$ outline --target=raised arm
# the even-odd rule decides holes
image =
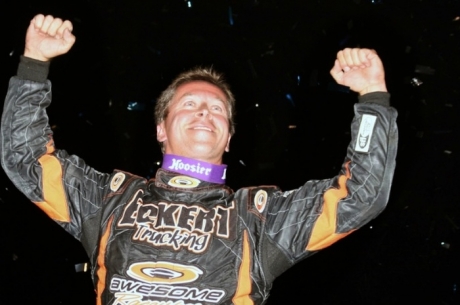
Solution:
[[[266,210],[267,223],[266,234],[287,256],[287,261],[292,264],[309,255],[330,245],[361,227],[382,212],[388,202],[395,166],[398,136],[396,121],[397,111],[389,105],[390,96],[386,88],[382,62],[375,51],[367,49],[346,49],[338,52],[331,74],[338,83],[348,87],[359,94],[359,103],[355,104],[355,116],[351,125],[351,141],[346,151],[346,156],[341,169],[337,176],[330,179],[309,181],[299,188],[292,191],[274,193]],[[273,266],[280,263],[272,261]]]
[[[109,175],[100,173],[85,164],[84,160],[63,150],[56,149],[53,140],[53,133],[49,125],[46,109],[51,104],[51,82],[47,80],[49,60],[59,55],[67,53],[75,42],[75,37],[71,34],[72,26],[70,22],[49,16],[37,15],[32,20],[27,31],[25,51],[20,60],[17,76],[11,78],[3,110],[1,126],[1,148],[0,153],[2,167],[14,185],[50,217],[59,223],[69,232],[79,240],[84,234],[85,223],[100,212],[104,188],[107,183]]]

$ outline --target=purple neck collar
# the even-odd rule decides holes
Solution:
[[[172,171],[199,179],[205,181],[220,184],[225,184],[226,172],[227,165],[217,165],[197,160],[176,155],[168,154],[164,154],[163,159],[162,168],[166,170]]]

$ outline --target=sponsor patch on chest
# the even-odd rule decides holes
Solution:
[[[207,250],[213,237],[224,239],[234,239],[233,227],[236,221],[236,214],[234,201],[229,206],[219,205],[215,205],[209,208],[196,204],[171,203],[167,202],[146,203],[143,198],[144,190],[138,190],[125,207],[123,213],[117,223],[117,228],[133,228],[135,230],[132,236],[132,241],[151,245],[157,247],[165,247],[171,250],[177,251],[184,249],[194,253],[202,253]]]
[[[131,264],[127,272],[128,277],[114,276],[110,282],[109,289],[115,296],[116,301],[112,304],[124,304],[149,305],[153,304],[176,305],[211,303],[215,304],[219,303],[226,294],[222,289],[200,287],[195,283],[205,273],[196,266],[160,261],[150,261]]]

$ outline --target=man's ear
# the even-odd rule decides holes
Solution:
[[[157,141],[161,143],[167,140],[166,129],[165,131],[164,121],[157,125]]]
[[[231,137],[230,135],[229,135],[226,147],[225,148],[225,152],[229,152],[229,148]]]

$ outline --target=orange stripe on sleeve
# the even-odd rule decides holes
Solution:
[[[98,268],[97,274],[98,278],[97,287],[97,305],[102,305],[102,294],[105,288],[105,284],[106,276],[107,272],[105,264],[105,257],[108,240],[111,230],[111,225],[113,220],[113,216],[109,219],[106,230],[101,238],[99,246],[99,251],[97,260]]]
[[[249,296],[251,292],[250,263],[250,247],[246,230],[245,229],[243,239],[243,248],[240,269],[239,267],[238,284],[235,294],[232,300],[234,305],[252,305],[254,304],[252,300]]]
[[[54,156],[49,154],[45,154],[37,161],[41,164],[42,170],[42,187],[44,202],[33,202],[51,218],[58,221],[66,222],[70,222],[70,216],[63,184],[63,174],[61,165],[58,159]],[[48,144],[47,148],[47,152],[50,153],[54,150],[52,146]]]
[[[323,211],[315,223],[310,240],[305,250],[312,251],[319,250],[327,247],[342,238],[353,232],[354,231],[338,234],[335,233],[337,221],[337,210],[339,201],[348,195],[348,191],[346,186],[346,182],[351,176],[349,169],[349,161],[346,165],[346,175],[341,175],[339,178],[339,185],[338,189],[333,188],[326,191],[324,195]]]

